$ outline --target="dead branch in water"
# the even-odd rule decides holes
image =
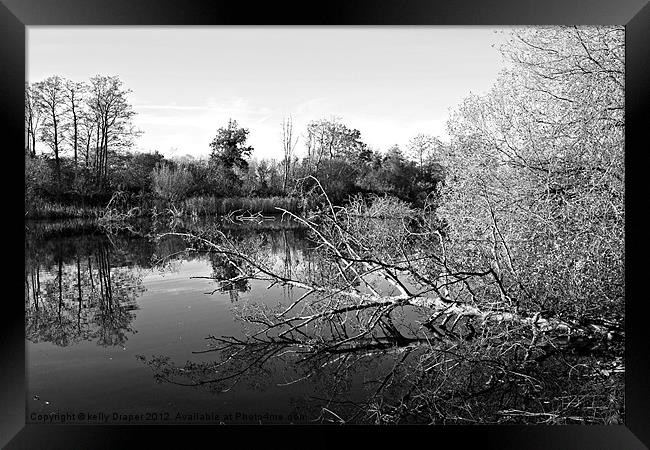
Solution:
[[[370,205],[357,202],[346,208],[333,206],[323,191],[326,200],[324,208],[306,217],[276,208],[308,230],[318,264],[316,273],[294,271],[290,274],[280,271],[258,244],[238,240],[220,230],[213,230],[210,235],[170,232],[158,237],[175,236],[185,238],[192,250],[217,253],[236,269],[236,277],[217,281],[221,283],[246,280],[264,281],[268,286],[290,286],[298,291],[295,301],[275,307],[244,303],[237,312],[238,318],[252,328],[242,336],[209,336],[210,348],[198,353],[213,353],[218,360],[212,364],[174,369],[164,364],[154,367],[166,381],[194,385],[213,385],[227,390],[226,381],[236,382],[246,373],[267,370],[275,359],[291,358],[294,367],[301,369],[292,383],[332,370],[336,377],[376,355],[392,355],[400,360],[391,372],[382,376],[369,402],[382,396],[403,366],[420,375],[403,386],[415,386],[433,376],[446,380],[454,373],[463,380],[466,396],[455,397],[453,384],[433,396],[446,404],[455,404],[505,389],[507,380],[508,389],[526,389],[527,395],[536,395],[543,383],[527,371],[578,345],[596,352],[623,332],[614,325],[544,316],[544,312],[521,309],[518,297],[523,291],[507,281],[495,251],[493,263],[480,270],[458,267],[449,253],[448,245],[431,216],[410,211],[395,227],[374,220],[377,211],[395,210],[400,204]],[[430,401],[408,389],[397,402]],[[548,416],[532,413],[525,418],[570,417],[557,411]],[[510,419],[523,417],[512,413],[518,404],[502,409]],[[498,421],[505,417],[495,413]],[[477,369],[482,375],[471,375]]]

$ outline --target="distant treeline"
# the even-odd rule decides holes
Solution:
[[[279,131],[281,142],[278,146],[278,158],[257,160],[251,156],[254,149],[246,143],[250,131],[232,120],[217,130],[214,140],[205,144],[211,151],[209,157],[198,159],[188,156],[170,159],[157,152],[144,153],[130,150],[140,132],[132,126],[134,112],[127,97],[130,92],[117,77],[97,76],[82,84],[53,75],[41,82],[26,85],[25,207],[28,217],[93,215],[92,208],[105,206],[116,191],[126,194],[129,207],[137,206],[146,211],[160,205],[216,205],[217,201],[205,198],[290,198],[292,207],[315,182],[310,176],[319,180],[333,202],[342,203],[351,195],[362,193],[388,194],[419,205],[429,198],[444,177],[443,167],[435,161],[445,146],[438,138],[421,134],[413,138],[404,151],[395,145],[383,153],[372,149],[362,140],[360,131],[348,127],[337,118],[322,119],[309,123],[301,138],[295,135],[291,117],[284,120]],[[202,212],[223,213],[223,203],[213,210],[203,208]],[[296,156],[299,139],[304,150],[303,157]]]

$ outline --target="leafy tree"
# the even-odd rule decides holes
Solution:
[[[364,161],[369,161],[371,152],[366,144],[361,141],[361,134],[359,130],[354,129],[350,129],[336,118],[313,121],[307,126],[307,134],[306,138],[307,156],[312,170],[312,174],[317,174],[323,161],[327,159],[341,158],[351,162]]]
[[[256,171],[257,179],[260,192],[261,191],[268,191],[268,182],[271,170],[268,161],[264,159],[262,159],[257,166]]]
[[[318,174],[320,182],[324,189],[328,194],[333,202],[340,204],[347,200],[350,195],[357,192],[357,187],[356,183],[358,172],[357,168],[345,160],[338,158],[325,160],[322,164]]]
[[[217,168],[207,160],[204,159],[189,161],[186,166],[192,175],[194,182],[194,187],[192,191],[192,195],[213,195],[217,193],[220,188],[217,182]]]
[[[116,184],[120,190],[143,194],[151,191],[152,185],[152,173],[156,167],[160,166],[163,162],[164,156],[156,151],[152,153],[143,153],[127,154],[121,159],[119,168],[116,169],[115,178]]]
[[[211,151],[211,160],[217,168],[217,176],[227,189],[237,189],[241,187],[242,181],[236,171],[237,169],[243,171],[247,169],[248,163],[245,158],[249,156],[253,152],[253,147],[245,145],[250,130],[238,126],[236,120],[230,119],[227,126],[218,129],[215,137],[210,144]]]
[[[215,162],[224,167],[230,169],[235,168],[246,169],[248,164],[245,158],[249,156],[254,149],[250,146],[245,146],[249,130],[239,126],[235,120],[230,119],[227,126],[218,129],[217,134],[210,144],[212,150],[211,157]]]

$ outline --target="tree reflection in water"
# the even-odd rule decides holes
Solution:
[[[123,250],[133,242],[123,242],[115,238],[111,241],[106,237],[77,227],[67,228],[63,225],[63,230],[73,236],[59,236],[54,240],[45,238],[53,231],[47,229],[31,230],[26,241],[25,288],[26,300],[25,304],[26,336],[32,343],[49,342],[63,347],[84,341],[95,341],[102,346],[117,346],[125,344],[129,334],[134,332],[131,324],[138,308],[136,300],[144,291],[140,271],[136,268],[120,266],[126,264],[133,252]],[[74,235],[84,231],[90,234]]]
[[[208,361],[188,361],[181,366],[165,355],[139,356],[152,370],[156,381],[185,386],[201,386],[213,393],[228,392],[237,385],[249,390],[265,390],[273,385],[288,386],[307,380],[311,385],[309,398],[293,399],[295,408],[305,417],[327,421],[346,411],[349,420],[366,410],[369,399],[386,393],[394,386],[401,385],[407,366],[421,354],[421,347],[429,341],[401,328],[399,333],[393,319],[402,323],[406,312],[397,310],[389,317],[380,317],[377,332],[362,338],[352,338],[377,311],[366,311],[362,308],[351,308],[348,314],[322,315],[319,321],[286,332],[287,328],[268,326],[290,305],[299,303],[309,291],[303,287],[281,281],[299,279],[314,285],[336,285],[338,268],[318,249],[308,247],[305,240],[300,247],[289,230],[281,233],[257,234],[229,233],[227,238],[239,249],[246,249],[246,255],[277,276],[267,287],[281,287],[282,293],[233,304],[232,314],[241,324],[241,336],[207,336],[209,349],[192,353],[211,356]],[[206,251],[213,266],[212,278],[219,284],[213,292],[229,292],[231,299],[237,299],[239,293],[250,290],[250,282],[259,279],[242,270],[243,254],[213,252],[191,243],[193,251]],[[402,337],[398,343],[387,330],[393,330]],[[329,299],[327,295],[321,295],[325,312]],[[328,349],[328,342],[337,344]]]
[[[286,273],[287,257],[270,250],[263,237],[241,237],[217,229],[211,236],[179,233],[193,250],[217,253],[236,270],[218,278],[224,288],[235,279],[293,288],[295,300],[274,302],[270,300],[239,302],[233,312],[243,325],[241,336],[207,336],[213,347],[194,353],[210,354],[210,360],[179,365],[164,356],[140,357],[151,367],[158,381],[187,386],[203,386],[214,392],[230,391],[237,384],[260,386],[311,383],[310,393],[295,404],[314,420],[337,422],[408,423],[615,423],[620,420],[622,400],[621,363],[622,336],[616,325],[607,327],[588,321],[568,321],[503,306],[505,286],[493,282],[493,271],[468,271],[449,265],[437,225],[427,216],[406,215],[396,220],[376,217],[372,207],[359,203],[358,210],[329,207],[309,218],[293,217],[309,228],[313,249],[305,249]],[[394,205],[378,202],[386,210]],[[476,300],[476,292],[483,292],[481,301]]]
[[[149,267],[152,261],[184,260],[196,253],[210,262],[217,292],[230,293],[232,312],[242,327],[225,337],[217,330],[207,337],[210,347],[185,364],[178,364],[166,355],[139,356],[153,371],[155,380],[185,386],[199,386],[216,393],[236,389],[257,390],[287,386],[284,398],[293,397],[294,407],[306,419],[326,422],[423,423],[615,423],[621,419],[622,404],[621,359],[623,340],[616,329],[508,310],[499,305],[499,285],[489,284],[491,272],[441,271],[446,262],[436,256],[439,243],[436,233],[415,233],[407,221],[388,222],[367,215],[341,212],[303,220],[313,229],[309,241],[294,238],[295,230],[269,232],[216,230],[167,233],[152,243],[147,240],[87,233],[73,238],[41,239],[38,234],[26,240],[26,334],[31,342],[51,342],[61,346],[92,340],[103,346],[124,344],[130,332],[137,298],[144,288],[136,267]],[[461,298],[488,288],[497,289],[490,301],[474,302]],[[427,257],[413,257],[416,251]]]

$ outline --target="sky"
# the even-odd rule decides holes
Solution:
[[[143,133],[134,144],[137,151],[158,151],[169,157],[189,155],[206,158],[210,152],[209,144],[218,129],[232,118],[250,131],[248,143],[255,148],[253,155],[258,158],[282,158],[281,123],[289,115],[293,116],[294,134],[298,136],[297,155],[304,154],[304,135],[308,122],[334,116],[350,128],[361,131],[361,139],[375,150],[383,151],[396,144],[405,149],[410,139],[421,132],[446,139],[446,123],[451,109],[471,92],[480,93],[488,90],[505,64],[498,47],[506,37],[507,29],[487,27],[291,27],[170,27],[28,26],[27,31],[27,79],[31,84],[54,74],[77,81],[86,81],[94,75],[117,75],[132,92],[129,98],[137,114],[133,122]]]

